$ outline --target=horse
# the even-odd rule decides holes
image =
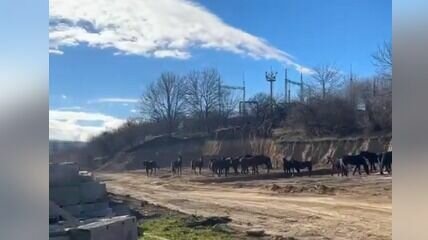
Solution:
[[[252,173],[254,174],[258,174],[258,166],[261,165],[266,165],[267,171],[268,174],[271,168],[272,170],[272,163],[270,157],[263,155],[257,155],[251,157],[243,158],[244,161],[247,166],[251,166],[252,168]],[[242,165],[242,160],[241,163]]]
[[[344,168],[344,172],[347,177],[348,173],[348,165],[354,165],[355,167],[353,173],[354,176],[356,174],[354,173],[358,170],[359,175],[361,175],[361,172],[360,167],[362,164],[367,175],[369,175],[369,167],[366,161],[366,157],[365,159],[362,155],[346,155],[342,157],[342,167]]]
[[[240,157],[239,158],[239,165],[241,165],[241,174],[248,174],[249,172],[250,163],[248,159],[252,157],[252,155],[248,154]]]
[[[180,176],[182,173],[182,158],[180,155],[178,159],[171,162],[171,170],[173,174],[178,174]]]
[[[235,176],[236,175],[240,173],[238,173],[238,169],[240,162],[240,158],[238,157],[230,157],[226,159],[229,161],[229,166],[233,168]]]
[[[362,151],[361,150],[360,155],[368,160],[370,166],[370,170],[371,172],[376,171],[376,164],[378,161],[378,154],[372,152],[366,151]]]
[[[196,169],[197,168],[199,168],[199,175],[201,174],[201,170],[203,167],[203,158],[201,157],[197,160],[192,160],[191,163],[191,168],[194,173],[197,174]]]
[[[345,174],[345,169],[343,165],[341,157],[334,160],[330,157],[328,157],[327,163],[330,163],[331,165],[331,176],[333,176],[335,172],[336,174],[337,172],[337,176],[341,175],[342,176],[346,175]]]
[[[148,176],[153,174],[153,168],[156,175],[156,170],[160,168],[159,167],[158,165],[155,161],[149,160],[151,161],[146,160],[144,161],[143,162],[143,166],[145,167],[146,171],[146,175]]]
[[[211,169],[213,172],[213,174],[217,174],[220,177],[224,171],[225,176],[227,176],[229,171],[230,163],[225,157],[218,159],[211,159]]]
[[[383,175],[383,169],[385,168],[389,175],[392,171],[392,151],[388,151],[388,152],[381,153],[379,156],[380,166],[379,165],[380,170],[380,174]]]
[[[312,172],[312,162],[310,161],[303,161],[291,160],[291,164],[293,168],[294,168],[297,173],[300,173],[300,170],[305,169],[307,169],[309,173],[309,176],[311,176]]]
[[[290,173],[291,175],[293,168],[293,164],[292,160],[287,160],[285,156],[283,159],[283,167],[284,173]]]

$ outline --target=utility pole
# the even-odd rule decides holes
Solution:
[[[246,107],[245,105],[246,97],[245,93],[246,95],[245,82],[245,73],[243,73],[243,104],[244,102],[243,109],[243,115],[246,116]]]
[[[284,97],[286,104],[288,99],[287,96],[288,81],[287,74],[287,68],[285,68],[285,80],[284,78],[285,82],[285,89],[284,93],[285,99]]]
[[[353,78],[352,63],[350,66],[350,77],[349,82],[350,80],[349,85],[350,83],[349,88],[349,92],[351,101],[353,108],[356,104],[356,102],[355,91],[353,87]]]
[[[305,101],[304,100],[304,96],[303,93],[304,95],[303,89],[304,85],[303,87],[303,75],[301,71],[300,80],[301,94],[301,102]]]
[[[219,115],[221,115],[221,107],[222,103],[221,94],[222,96],[221,91],[221,81],[219,77],[218,82],[218,107]]]
[[[376,96],[376,78],[373,78],[373,96]]]
[[[272,70],[268,73],[269,72],[265,72],[265,75],[266,81],[270,82],[270,111],[272,117],[273,115],[273,82],[277,80],[276,79],[277,72],[274,73]]]

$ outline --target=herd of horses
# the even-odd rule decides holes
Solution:
[[[331,165],[332,169],[332,175],[335,173],[342,176],[348,176],[348,165],[354,166],[353,176],[357,170],[360,176],[361,174],[361,166],[363,166],[365,172],[368,176],[371,172],[377,171],[376,165],[378,165],[380,175],[383,175],[385,169],[390,175],[392,172],[392,152],[390,151],[379,153],[375,153],[367,151],[362,151],[357,155],[347,155],[342,157],[335,160],[329,157],[328,161]]]
[[[372,172],[376,172],[378,167],[380,174],[384,174],[385,169],[390,175],[392,171],[392,151],[377,153],[366,151],[362,151],[356,155],[345,155],[340,158],[335,159],[328,157],[327,163],[331,165],[331,175],[335,174],[342,176],[348,176],[349,166],[354,167],[353,176],[357,171],[361,176],[361,165],[368,176]],[[213,175],[222,176],[229,176],[231,168],[234,175],[243,174],[243,175],[250,174],[259,174],[259,167],[264,166],[268,174],[272,167],[272,162],[270,157],[263,155],[248,155],[250,154],[236,157],[229,157],[211,158],[208,162],[208,168],[212,171]],[[292,159],[288,159],[283,157],[283,172],[295,176],[295,173],[299,174],[301,170],[306,170],[311,176],[313,166],[312,161],[300,161]],[[172,174],[180,176],[182,174],[183,160],[180,155],[178,159],[171,161],[171,170]],[[194,174],[200,174],[204,166],[204,159],[201,157],[190,162],[190,166]],[[159,165],[154,161],[144,161],[143,165],[146,170],[147,177],[159,170]]]

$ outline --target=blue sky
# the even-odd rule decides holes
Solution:
[[[85,1],[51,0],[50,7],[50,113],[59,119],[50,118],[50,138],[73,140],[84,140],[103,129],[115,126],[128,117],[137,116],[135,100],[139,98],[145,86],[157,78],[163,70],[181,73],[206,67],[216,67],[227,84],[240,86],[244,72],[249,96],[261,91],[267,92],[269,87],[264,78],[264,73],[271,68],[279,72],[279,79],[284,79],[284,67],[289,68],[289,77],[296,79],[301,71],[322,64],[334,64],[344,71],[349,71],[351,64],[354,73],[364,77],[376,73],[370,57],[378,45],[391,40],[391,0],[303,0],[271,1],[223,0],[210,1],[130,0],[120,1],[116,4],[102,4],[107,0],[95,0],[90,2],[90,6],[80,7]],[[282,94],[283,82],[279,81],[274,86],[276,94]],[[83,121],[97,121],[97,126],[78,125]],[[309,81],[310,76],[305,74],[304,79]],[[79,113],[79,119],[70,112]],[[99,121],[105,121],[103,126]]]

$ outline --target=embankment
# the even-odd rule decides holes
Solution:
[[[392,148],[391,142],[392,138],[391,134],[382,136],[366,136],[339,138],[321,138],[306,140],[276,140],[261,138],[226,138],[222,139],[206,138],[189,138],[185,139],[170,137],[160,137],[143,143],[128,149],[119,153],[98,170],[109,171],[128,170],[142,168],[142,161],[147,160],[156,160],[161,167],[168,167],[171,161],[177,158],[178,154],[183,155],[184,166],[189,166],[190,160],[198,158],[202,155],[206,158],[217,156],[235,156],[247,154],[264,154],[271,157],[275,167],[281,166],[281,160],[284,156],[298,160],[311,160],[317,166],[321,167],[326,164],[327,156],[338,157],[347,154],[354,154],[360,151],[365,150],[376,152],[382,152]]]

